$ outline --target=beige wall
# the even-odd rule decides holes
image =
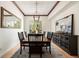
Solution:
[[[8,1],[0,1],[0,7],[4,7],[4,8],[18,17],[22,20],[21,28],[19,29],[14,29],[8,28],[10,29],[6,28],[0,28],[0,57],[12,48],[16,46],[19,42],[19,41],[18,37],[17,32],[23,31],[23,20],[24,16],[23,15],[19,10],[12,2]],[[1,20],[1,19],[0,18],[0,20]]]
[[[56,20],[58,20],[68,15],[73,14],[74,14],[74,25],[73,23],[74,27],[74,35],[79,35],[79,2],[78,1],[74,2],[76,1],[72,2],[63,2],[65,3],[60,2],[57,7],[59,7],[59,8],[55,8],[57,9],[54,10],[58,12],[55,12],[55,13],[54,15],[53,13],[48,16],[49,19],[51,24],[51,31],[55,32],[55,26]],[[78,42],[78,51],[79,49],[79,40]],[[63,7],[62,9],[61,6],[62,4]],[[79,55],[79,50],[78,53]],[[54,11],[51,11],[53,12],[54,12]],[[67,4],[66,5],[66,3],[67,3]],[[58,9],[60,8],[61,9]]]
[[[1,15],[0,17],[0,28],[1,26]],[[0,9],[0,16],[1,14],[1,7]]]

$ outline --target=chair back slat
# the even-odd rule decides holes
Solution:
[[[22,40],[24,40],[24,35],[22,31],[21,34]]]
[[[45,37],[46,32],[44,30],[43,34],[45,34],[43,36]]]
[[[25,36],[27,37],[27,32],[24,31]]]
[[[53,32],[48,32],[47,35],[47,39],[50,39],[50,41],[53,35]]]
[[[18,31],[18,35],[20,42],[23,40],[24,40],[23,32],[19,33]]]

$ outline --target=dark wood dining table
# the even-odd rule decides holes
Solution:
[[[43,33],[36,33],[38,34],[34,33],[28,33],[28,37],[29,49],[29,57],[31,57],[31,54],[34,53],[40,53],[40,57],[42,57],[42,47],[47,46],[49,46],[50,47],[49,52],[51,53],[51,46],[50,41],[45,38],[44,38],[43,34],[44,35]],[[35,37],[35,41],[33,41],[31,40],[30,42],[30,37],[33,37],[31,36]],[[42,40],[38,40],[38,37],[41,37]]]

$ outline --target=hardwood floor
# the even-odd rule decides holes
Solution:
[[[79,58],[79,56],[72,56],[66,52],[56,45],[57,44],[52,43],[52,47],[53,46],[60,51],[60,54],[61,52],[63,56],[64,54],[64,58]]]
[[[52,47],[53,45],[56,49],[60,50],[58,51],[64,55],[64,58],[72,58],[74,57],[70,55],[64,51],[56,45],[53,43],[52,42]]]
[[[78,56],[72,56],[67,53],[60,48],[56,45],[53,43],[51,43],[52,47],[55,47],[53,48],[58,49],[59,53],[61,53],[64,57],[65,58],[78,58]],[[13,48],[5,54],[1,57],[3,58],[8,58],[12,57],[15,52],[19,49],[19,43],[17,46]],[[57,52],[56,51],[56,53],[57,53]]]
[[[2,58],[10,58],[20,47],[18,43],[16,46],[3,55]]]

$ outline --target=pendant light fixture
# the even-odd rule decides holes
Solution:
[[[34,20],[39,21],[40,17],[41,16],[37,15],[37,8],[38,4],[36,0],[35,6],[36,6],[35,14],[34,17],[33,15],[34,21],[36,21]]]

